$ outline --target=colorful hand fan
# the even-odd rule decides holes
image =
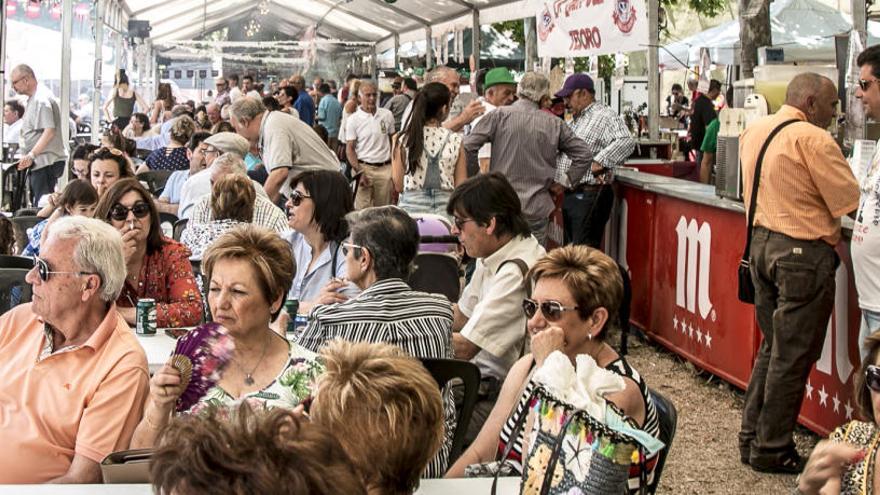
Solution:
[[[177,401],[175,411],[180,412],[187,411],[195,404],[219,381],[222,371],[232,358],[234,348],[234,344],[232,339],[221,325],[212,322],[201,325],[179,339],[175,349],[171,356],[171,365],[181,372],[183,392]]]

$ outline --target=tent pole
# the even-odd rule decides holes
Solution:
[[[524,71],[534,71],[537,60],[537,44],[536,21],[535,15],[524,18],[523,23],[524,23],[525,43]]]
[[[102,111],[102,67],[103,63],[102,58],[104,19],[104,12],[106,0],[96,0],[94,21],[93,26],[95,34],[95,48],[93,82],[94,95],[93,98],[93,112],[91,129],[92,133],[91,139],[92,143],[96,145],[100,143],[100,134]]]
[[[648,55],[648,104],[649,138],[652,140],[658,140],[660,136],[659,131],[659,125],[660,117],[659,113],[660,101],[659,52],[659,0],[648,0],[648,14],[649,32]]]
[[[862,42],[862,46],[866,46],[867,36],[867,21],[866,0],[852,0],[851,7],[853,22],[853,29],[858,32]]]
[[[6,12],[7,0],[0,0],[0,108],[5,108],[6,80],[6,49],[7,27],[7,21]],[[5,176],[0,168],[0,208],[2,210],[4,203]],[[4,143],[4,135],[3,126],[0,124],[0,144]]]
[[[399,35],[396,31],[394,34],[394,68],[395,72],[399,70],[400,62],[400,42]]]
[[[60,120],[61,134],[64,148],[68,150],[70,139],[70,104],[71,82],[71,47],[73,20],[73,0],[63,0],[62,7],[62,30],[61,77],[60,100]],[[64,171],[59,180],[59,186],[63,189],[68,180],[70,172],[70,167],[65,166]]]
[[[474,61],[474,70],[476,71],[480,69],[481,39],[481,33],[480,14],[478,9],[474,8],[472,11],[472,54]]]
[[[430,25],[425,27],[426,43],[426,61],[425,70],[428,71],[433,67],[433,61],[434,53],[433,55],[432,34],[432,29]]]

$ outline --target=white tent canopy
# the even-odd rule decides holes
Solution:
[[[776,0],[770,6],[771,28],[773,46],[783,48],[786,61],[808,61],[833,62],[835,58],[834,35],[848,33],[852,27],[851,19],[846,15],[816,0]],[[659,56],[660,64],[666,68],[677,69],[695,65],[698,61],[700,48],[708,48],[713,63],[729,65],[734,63],[735,47],[739,40],[739,20],[733,20],[680,41],[662,47]]]

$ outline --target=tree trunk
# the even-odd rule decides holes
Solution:
[[[757,63],[757,48],[763,46],[768,46],[772,45],[769,10],[769,0],[738,0],[740,19],[740,28],[741,60],[742,74],[744,78],[753,78],[753,70]]]
[[[523,19],[524,27],[525,49],[525,66],[524,68],[526,72],[535,70],[535,65],[537,61],[537,43],[536,20],[535,16],[533,15]]]

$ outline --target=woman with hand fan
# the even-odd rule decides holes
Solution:
[[[218,238],[205,254],[202,265],[208,287],[208,303],[216,325],[224,329],[206,325],[194,331],[205,335],[185,337],[186,350],[178,346],[181,353],[193,355],[191,372],[187,361],[175,356],[153,376],[143,419],[135,431],[131,444],[132,448],[145,448],[153,446],[159,433],[168,423],[173,414],[197,414],[208,406],[228,407],[245,401],[254,406],[269,408],[280,407],[291,409],[302,403],[308,405],[315,389],[316,378],[323,370],[313,353],[289,342],[270,328],[270,323],[278,316],[293,279],[296,269],[289,247],[277,234],[261,227],[246,225],[233,228]],[[222,366],[225,347],[222,342],[224,331],[231,339],[234,349],[228,364]],[[214,381],[203,372],[217,372]],[[192,374],[189,383],[184,383],[186,376]]]

